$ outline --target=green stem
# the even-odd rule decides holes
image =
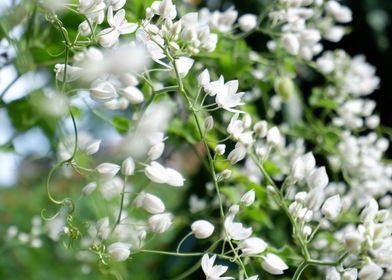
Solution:
[[[188,234],[184,236],[178,244],[176,251],[178,253],[180,253],[180,250],[181,246],[185,240],[193,234],[193,232],[189,232]]]
[[[303,272],[309,265],[310,264],[305,261],[302,261],[299,266],[298,266],[292,279],[293,280],[298,280],[302,279],[300,277]]]

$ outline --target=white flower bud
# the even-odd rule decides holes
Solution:
[[[359,252],[363,238],[361,234],[357,231],[353,231],[346,233],[344,236],[344,241],[347,248],[349,252],[355,253]]]
[[[318,188],[324,188],[328,185],[329,181],[328,175],[327,175],[325,167],[321,167],[312,171],[307,179],[307,183],[309,188],[311,189]]]
[[[290,55],[297,55],[299,51],[300,45],[299,41],[296,35],[295,35],[291,33],[284,33],[282,37],[282,41],[283,45]]]
[[[175,170],[170,168],[166,168],[166,173],[168,177],[168,179],[166,183],[172,186],[177,187],[182,187],[184,184],[185,179],[183,177],[179,172]]]
[[[263,120],[258,122],[254,125],[253,130],[254,131],[256,136],[262,138],[266,136],[268,131],[268,123],[265,121]]]
[[[342,280],[356,280],[358,277],[358,273],[357,269],[353,268],[352,269],[348,269],[343,273]]]
[[[84,22],[83,20],[83,22],[79,24],[78,29],[79,33],[83,36],[89,36],[91,33],[91,29],[86,19]]]
[[[209,84],[210,82],[210,77],[208,69],[205,69],[197,78],[199,87],[203,87]]]
[[[157,162],[154,161],[149,164],[151,165],[147,165],[144,171],[145,175],[152,181],[156,183],[161,183],[159,184],[166,183],[168,180],[168,175],[166,170],[162,165]]]
[[[94,140],[88,143],[87,144],[85,148],[86,152],[88,155],[92,155],[98,152],[99,148],[100,148],[101,140]]]
[[[232,174],[232,171],[228,169],[224,169],[221,174],[222,178],[226,180],[230,178]]]
[[[377,280],[381,278],[383,274],[383,270],[381,267],[374,263],[369,263],[367,264],[361,268],[358,275],[360,280]]]
[[[192,231],[196,238],[199,239],[205,239],[209,237],[213,234],[214,230],[214,226],[209,222],[205,220],[198,220],[194,222],[193,222],[191,226]]]
[[[277,146],[280,145],[282,140],[280,132],[277,127],[273,127],[268,131],[267,136],[267,143],[273,145]]]
[[[228,159],[233,165],[245,158],[246,154],[246,149],[242,144],[238,142],[233,150],[229,153],[228,158]]]
[[[100,82],[93,85],[93,87],[90,91],[90,97],[93,99],[97,101],[103,101],[105,102],[113,99],[116,95],[116,90],[113,85],[109,82],[107,81],[103,81],[105,82]]]
[[[250,206],[255,200],[255,190],[253,189],[251,189],[242,196],[241,201],[245,206]]]
[[[292,166],[291,173],[292,176],[295,181],[299,181],[305,178],[305,165],[303,161],[302,157],[298,157],[300,158],[295,159]]]
[[[81,192],[83,196],[87,196],[91,194],[96,188],[97,186],[96,182],[91,182],[85,186],[82,190]]]
[[[215,149],[215,152],[219,155],[223,155],[225,153],[226,145],[224,144],[218,144]]]
[[[110,177],[114,177],[118,172],[120,170],[120,166],[116,164],[110,163],[102,163],[96,167],[97,172],[98,172],[103,175]]]
[[[302,232],[305,237],[307,237],[311,235],[312,231],[311,227],[307,225],[303,227]]]
[[[332,42],[338,42],[341,40],[345,33],[344,27],[340,26],[333,26],[329,28],[328,28],[323,35],[324,38]]]
[[[307,192],[300,192],[296,194],[295,197],[295,201],[299,203],[302,203],[303,204],[307,196]]]
[[[131,245],[124,243],[120,242],[116,242],[108,246],[107,251],[109,255],[111,260],[118,262],[120,262],[124,261],[129,257],[130,253],[130,249]]]
[[[314,156],[312,152],[309,152],[302,156],[302,160],[304,164],[305,174],[307,175],[315,168],[316,162]]]
[[[164,213],[162,214],[157,214],[150,217],[148,221],[149,226],[151,229],[153,231],[157,233],[162,233],[168,230],[172,223],[172,214],[168,213]]]
[[[204,123],[205,129],[206,131],[211,130],[214,126],[214,120],[212,116],[209,116],[205,119]]]
[[[232,215],[235,215],[239,212],[240,208],[238,204],[234,204],[229,208],[228,212]]]
[[[253,14],[243,14],[238,20],[239,25],[241,30],[245,32],[247,32],[253,29],[257,26],[257,16]]]
[[[254,237],[246,239],[243,242],[242,249],[243,255],[247,256],[260,254],[261,253],[266,249],[268,245],[265,241],[260,238]]]
[[[134,174],[135,168],[135,163],[132,157],[129,157],[125,159],[122,164],[122,171],[123,175],[128,176],[132,176]]]
[[[123,89],[123,93],[124,97],[128,99],[131,104],[139,104],[143,102],[144,100],[144,96],[142,92],[137,88],[133,86],[129,86]]]
[[[154,144],[149,150],[147,154],[148,158],[151,160],[155,160],[159,158],[160,158],[164,151],[165,146],[164,142],[159,142],[161,143]]]
[[[262,263],[262,268],[266,271],[270,273],[270,274],[277,275],[283,274],[283,271],[287,269],[288,269],[288,267],[284,261],[279,257],[276,255],[272,253],[268,253],[264,258],[263,256],[264,261]]]
[[[332,220],[336,219],[340,213],[342,207],[342,203],[339,195],[335,195],[333,196],[328,198],[324,203],[321,209],[321,211],[327,219]]]
[[[362,222],[369,221],[374,221],[375,218],[378,212],[379,208],[377,201],[375,199],[371,199],[368,203],[367,205],[362,211],[360,215],[360,219]]]
[[[140,241],[144,241],[146,239],[147,233],[145,230],[141,230],[138,234],[138,240]]]
[[[158,197],[154,195],[148,193],[144,193],[146,194],[143,194],[142,203],[142,207],[148,212],[152,214],[156,214],[163,213],[165,210],[165,206],[161,199]]]

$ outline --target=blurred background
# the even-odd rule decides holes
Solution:
[[[44,178],[52,165],[58,141],[56,134],[56,118],[49,121],[37,111],[36,102],[31,102],[31,95],[39,95],[42,87],[53,82],[53,65],[61,62],[63,58],[53,55],[61,51],[61,37],[41,15],[34,16],[37,11],[33,1],[1,0],[0,5],[0,279],[116,279],[117,275],[98,265],[89,266],[81,264],[75,257],[75,252],[48,238],[39,229],[42,222],[39,217],[42,209],[47,207],[48,202],[44,189]],[[377,67],[377,74],[381,80],[381,86],[371,97],[375,99],[382,124],[392,127],[392,22],[392,1],[378,0],[348,0],[343,2],[353,10],[352,30],[339,44],[323,43],[326,49],[344,48],[351,55],[364,54],[369,62]],[[118,268],[128,279],[169,279],[181,272],[190,263],[173,257],[153,257],[144,255],[137,256],[138,260]],[[248,13],[258,14],[265,6],[268,1],[241,0],[225,1],[214,0],[201,2],[187,0],[186,3],[223,10],[233,4],[239,11],[239,14]],[[93,134],[107,140],[117,139],[120,135],[110,126],[100,127],[101,123],[87,116],[85,123],[80,123],[81,128],[87,124]],[[267,38],[260,38],[258,34],[247,37],[247,41],[252,48],[259,51],[265,51]],[[187,232],[178,231],[165,236],[165,248],[174,248],[179,236]],[[143,15],[143,1],[129,1],[126,7],[136,14]],[[71,14],[64,14],[62,20],[75,31],[80,20]],[[194,174],[200,184],[206,181],[205,174]],[[172,201],[172,207],[183,208],[178,202]],[[77,178],[72,178],[72,182],[81,185]],[[64,181],[57,188],[65,190]],[[179,198],[187,196],[183,192]]]

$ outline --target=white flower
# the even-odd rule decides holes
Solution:
[[[238,80],[233,80],[224,84],[224,85],[217,94],[215,100],[218,106],[228,111],[234,112],[238,112],[238,110],[234,110],[233,108],[238,106],[244,104],[241,100],[241,99],[244,94],[244,92],[237,93],[238,88],[239,84],[238,85]]]
[[[377,280],[381,278],[383,274],[383,270],[381,267],[374,263],[369,263],[367,264],[361,268],[358,275],[360,280]]]
[[[345,32],[344,28],[340,26],[332,26],[325,31],[323,35],[324,38],[332,42],[339,42],[342,38],[344,36]]]
[[[184,78],[186,76],[193,65],[194,61],[193,59],[186,57],[180,57],[174,61],[179,74],[181,78]]]
[[[258,121],[253,127],[253,131],[254,131],[256,136],[262,138],[266,136],[268,131],[268,123],[266,121],[262,120],[263,121]]]
[[[85,150],[88,155],[92,155],[98,152],[99,148],[100,148],[101,140],[93,140],[87,143],[86,142]]]
[[[283,271],[287,269],[288,269],[288,267],[284,261],[278,256],[272,253],[268,253],[264,258],[263,256],[264,261],[262,263],[262,267],[263,269],[271,274],[276,275],[282,274],[284,273]]]
[[[327,219],[333,220],[337,218],[341,210],[342,204],[341,200],[339,195],[335,195],[333,196],[328,198],[324,203],[321,210]]]
[[[166,173],[168,177],[168,179],[166,183],[172,186],[177,187],[182,187],[184,184],[185,179],[183,177],[179,172],[175,170],[170,168],[166,168]]]
[[[244,194],[241,198],[241,202],[246,206],[250,206],[255,200],[255,193],[254,189],[252,189],[250,190]]]
[[[126,176],[130,176],[134,174],[135,168],[135,163],[132,157],[129,157],[125,159],[122,164],[122,173]]]
[[[163,213],[165,210],[165,206],[164,204],[159,197],[156,196],[142,191],[142,192],[139,193],[135,199],[134,204],[136,208],[142,207],[148,212],[152,214],[156,214]]]
[[[162,233],[168,230],[172,223],[172,214],[168,213],[164,213],[162,214],[157,214],[150,217],[148,221],[149,226],[151,229],[153,231],[157,233]]]
[[[129,257],[130,253],[130,249],[131,245],[129,244],[124,243],[120,242],[116,242],[108,246],[107,251],[109,255],[111,260],[118,262],[120,262],[124,261]]]
[[[223,274],[227,271],[228,267],[227,266],[219,265],[214,265],[215,260],[217,255],[213,255],[210,259],[208,255],[209,254],[204,254],[202,258],[201,264],[202,268],[203,271],[206,276],[206,280],[215,280],[234,279],[231,277],[221,277],[222,273]]]
[[[246,280],[258,280],[259,278],[259,276],[258,275],[255,275],[251,276],[245,279]]]
[[[160,158],[164,151],[165,146],[164,142],[161,142],[154,144],[149,150],[147,153],[148,158],[151,160],[155,160],[159,158]]]
[[[224,224],[226,232],[227,232],[227,238],[240,241],[241,240],[247,239],[252,233],[252,229],[251,227],[247,228],[244,227],[242,223],[239,223],[233,222],[234,215],[229,215],[225,220]]]
[[[177,15],[176,7],[172,2],[172,0],[165,0],[161,1],[155,1],[151,6],[151,8],[154,14],[159,15],[161,18],[173,20]]]
[[[80,78],[82,74],[83,69],[79,67],[75,66],[67,65],[66,74],[66,81],[69,82],[74,81]],[[64,82],[64,78],[65,64],[56,64],[54,70],[56,74],[56,79],[62,82]]]
[[[344,241],[347,248],[349,252],[355,253],[359,252],[361,246],[362,240],[363,242],[363,237],[359,232],[354,230],[354,231],[349,232],[344,235]]]
[[[307,179],[307,183],[310,189],[317,188],[324,188],[328,185],[329,181],[328,175],[327,175],[325,167],[320,167],[312,171]]]
[[[291,171],[291,174],[294,180],[297,181],[301,180],[305,178],[305,165],[302,157],[299,157],[294,160]]]
[[[362,211],[360,215],[360,220],[363,222],[370,221],[374,221],[375,218],[378,212],[379,208],[377,201],[373,198],[368,202],[368,203],[364,209]]]
[[[93,100],[106,102],[111,100],[116,97],[116,90],[112,83],[111,83],[107,81],[102,81],[104,82],[96,82],[91,86],[93,86],[90,90],[90,96]]]
[[[264,251],[267,247],[268,246],[266,242],[260,238],[254,237],[250,238],[249,238],[243,241],[242,250],[243,254],[246,256],[252,255],[256,255]]]
[[[127,0],[108,0],[108,5],[113,7],[113,10],[116,11],[120,9],[125,5],[126,1]]]
[[[247,32],[253,29],[257,26],[257,16],[253,14],[243,14],[238,20],[239,25],[241,30],[245,32]]]
[[[191,228],[193,233],[197,239],[205,239],[209,237],[213,234],[214,230],[214,226],[209,222],[205,220],[197,220],[191,224]]]
[[[197,78],[199,87],[204,87],[210,83],[210,75],[208,69],[205,69]]]
[[[144,96],[142,92],[136,87],[132,86],[129,86],[123,89],[123,94],[131,104],[139,104],[143,102],[144,100]]]
[[[247,150],[246,149],[242,143],[238,142],[237,143],[235,146],[235,150],[234,148],[230,153],[229,152],[228,159],[233,165],[245,158]]]
[[[144,171],[145,175],[152,181],[156,183],[166,183],[168,180],[168,175],[166,169],[162,165],[155,161],[153,161],[149,164],[151,165],[147,165]]]
[[[102,163],[96,167],[96,170],[101,174],[109,177],[113,177],[117,174],[120,169],[120,166],[116,164],[110,163]]]
[[[96,182],[92,182],[88,183],[84,188],[83,186],[82,192],[81,190],[82,195],[87,196],[91,194],[96,188],[97,186]]]
[[[78,9],[80,13],[84,15],[98,24],[102,23],[104,19],[104,11],[106,7],[105,3],[101,0],[79,0],[79,4]]]
[[[212,116],[208,116],[204,121],[204,126],[206,130],[206,131],[211,130],[214,126],[214,120]]]
[[[125,10],[123,9],[119,10],[113,17],[113,9],[111,5],[108,10],[107,20],[110,27],[103,30],[97,35],[98,39],[98,43],[102,46],[106,48],[113,46],[117,42],[120,35],[132,33],[137,29],[138,25],[135,23],[130,23],[126,21],[125,14]]]
[[[293,55],[297,55],[299,51],[300,45],[299,41],[296,35],[295,35],[291,33],[284,33],[282,37],[282,41],[283,45],[288,52],[289,53]]]
[[[215,152],[219,155],[223,155],[225,153],[226,145],[224,144],[218,144],[215,148]]]
[[[90,35],[92,31],[89,24],[88,23],[86,19],[84,22],[83,20],[83,22],[79,24],[78,29],[79,33],[83,36],[88,36]]]
[[[277,127],[273,127],[269,129],[267,135],[267,143],[273,145],[277,146],[281,144],[282,140],[282,137],[278,128]]]
[[[204,84],[204,89],[208,95],[213,96],[217,95],[217,93],[223,90],[224,86],[224,77],[222,76],[220,76],[218,80],[210,82],[205,85]]]

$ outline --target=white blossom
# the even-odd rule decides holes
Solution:
[[[172,218],[173,218],[172,214],[168,213],[164,213],[162,214],[157,214],[150,217],[148,221],[149,226],[151,229],[153,231],[157,233],[162,233],[168,230],[172,223]]]
[[[245,256],[256,255],[262,253],[267,247],[268,246],[266,242],[260,238],[254,237],[246,239],[243,241],[242,250],[242,251]]]
[[[109,255],[111,260],[118,262],[126,261],[125,260],[129,258],[130,252],[130,247],[132,247],[128,244],[120,242],[116,242],[108,246],[107,251]]]
[[[256,190],[252,189],[250,190],[244,194],[241,198],[241,202],[246,206],[250,206],[255,200],[255,191]]]
[[[208,255],[209,254],[204,254],[202,258],[201,264],[202,268],[203,271],[206,276],[206,280],[217,280],[234,279],[231,277],[222,277],[222,275],[226,272],[228,268],[227,266],[219,265],[214,265],[216,257],[216,255],[213,255],[210,259]]]
[[[283,274],[284,272],[284,270],[288,269],[288,267],[284,261],[279,257],[276,255],[272,253],[268,253],[265,257],[263,257],[262,267],[263,269],[271,274],[276,275]]]
[[[209,222],[205,220],[197,220],[191,224],[191,228],[194,235],[197,239],[205,239],[209,237],[213,234],[214,230],[214,226]]]

